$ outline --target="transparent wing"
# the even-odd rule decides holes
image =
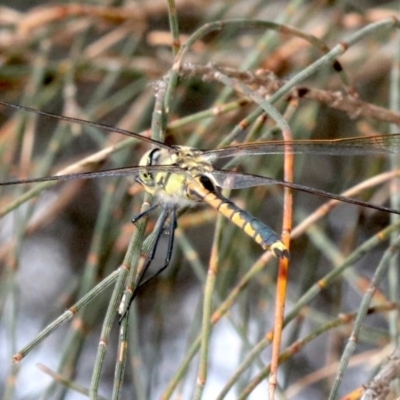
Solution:
[[[317,189],[306,186],[261,176],[222,170],[214,170],[212,175],[217,186],[226,189],[234,189],[245,188],[263,185],[277,185],[290,188],[322,197],[323,197],[361,206],[387,212],[395,213],[400,215],[400,210],[398,210],[369,203]]]
[[[233,189],[245,188],[263,185],[269,185],[273,184],[298,190],[323,197],[361,206],[391,213],[400,214],[400,210],[390,208],[377,205],[338,195],[321,190],[293,183],[291,183],[266,177],[230,171],[216,170],[206,174],[211,174],[216,185],[222,188]],[[0,183],[0,186],[4,186],[20,184],[25,184],[52,181],[63,181],[75,179],[89,179],[105,177],[127,176],[136,177],[140,174],[145,173],[169,172],[170,173],[183,174],[189,179],[193,180],[193,176],[187,171],[175,166],[161,166],[142,166],[118,168],[101,171],[78,173],[62,175],[57,175],[45,177],[22,180],[17,180]]]
[[[188,172],[176,166],[166,166],[161,165],[157,166],[147,166],[145,167],[141,166],[117,168],[101,171],[76,173],[61,175],[56,175],[38,178],[33,178],[22,180],[14,180],[0,183],[0,186],[7,186],[12,185],[54,181],[64,181],[76,179],[90,179],[106,177],[128,176],[135,177],[146,172],[149,173],[155,173],[163,171],[167,171],[173,173],[180,173],[189,176]]]
[[[0,100],[0,105],[2,105],[19,110],[23,110],[26,111],[43,116],[78,124],[103,129],[110,132],[114,132],[149,143],[162,148],[171,149],[171,147],[162,142],[158,141],[131,131],[127,131],[127,130],[100,123],[93,122],[77,118],[65,116],[58,115],[24,106],[6,102]]]
[[[294,154],[298,154],[302,153],[307,154],[336,155],[358,155],[381,154],[400,153],[400,134],[394,134],[392,135],[382,135],[362,137],[356,137],[333,140],[305,140],[283,141],[271,141],[248,143],[211,150],[205,150],[202,154],[210,160],[247,155],[278,154],[282,154],[286,152]]]

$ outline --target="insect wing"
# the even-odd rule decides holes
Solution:
[[[321,190],[298,184],[274,179],[267,177],[236,172],[219,170],[215,170],[212,174],[216,185],[224,189],[234,189],[245,188],[264,185],[271,185],[273,184],[293,189],[327,198],[347,203],[391,213],[400,214],[399,210],[373,204],[347,197],[331,193]]]
[[[178,167],[172,166],[165,166],[161,165],[159,166],[147,166],[145,167],[141,166],[117,168],[101,171],[76,173],[61,175],[56,175],[38,178],[35,178],[23,180],[16,180],[0,183],[0,186],[7,186],[12,185],[54,181],[62,181],[78,179],[90,179],[106,177],[120,177],[124,176],[137,177],[145,172],[149,173],[167,172],[174,173],[187,174],[185,171]]]
[[[146,142],[159,147],[163,148],[170,149],[170,147],[164,143],[139,134],[134,132],[129,131],[116,127],[104,124],[81,119],[79,118],[57,115],[52,113],[39,110],[29,107],[21,105],[0,101],[0,105],[19,110],[23,110],[31,113],[48,117],[58,120],[64,121],[81,125],[88,126],[96,128],[105,130],[111,132],[115,132],[140,141]]]
[[[250,155],[277,154],[289,153],[294,154],[309,154],[332,155],[346,156],[353,155],[388,154],[400,152],[400,134],[384,135],[362,137],[356,137],[334,140],[305,140],[283,141],[272,141],[248,143],[211,150],[204,151],[203,155],[211,160],[222,158]]]

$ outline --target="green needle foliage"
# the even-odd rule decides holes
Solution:
[[[91,399],[188,399],[267,398],[278,263],[241,230],[207,205],[179,210],[172,257],[167,269],[140,287],[141,269],[153,258],[145,278],[156,273],[165,263],[171,229],[171,218],[161,227],[160,209],[145,213],[156,201],[130,176],[105,176],[100,179],[74,179],[0,186],[0,392],[3,399],[79,399],[84,395]],[[341,139],[400,132],[399,11],[385,7],[353,9],[344,2],[299,1],[271,2],[141,1],[110,2],[82,1],[78,3],[40,2],[36,7],[20,2],[20,8],[0,6],[0,101],[130,131],[163,143],[207,149],[289,137],[294,140]],[[353,391],[372,396],[393,391],[393,397],[400,396],[399,386],[392,385],[397,365],[399,289],[398,256],[400,223],[396,215],[295,191],[293,208],[279,185],[248,186],[222,194],[278,232],[291,229],[289,280],[276,397],[336,399]],[[0,105],[0,183],[135,166],[152,144],[93,125]],[[398,176],[400,141],[397,135],[383,143],[384,151],[375,148],[361,156],[345,148],[339,157],[314,154],[296,154],[294,165],[290,167],[282,154],[241,155],[215,167],[286,180],[288,167],[296,183],[400,211]],[[146,215],[133,224],[131,220],[140,213]]]

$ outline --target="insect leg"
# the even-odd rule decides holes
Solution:
[[[130,298],[127,306],[120,319],[120,323],[127,315],[130,307],[133,301],[137,294],[139,288],[152,277],[146,280],[142,284],[141,282],[152,261],[154,258],[157,246],[163,232],[163,229],[167,219],[171,211],[170,208],[163,208],[153,232],[155,236],[153,245],[148,255],[145,263],[143,267],[140,272],[139,276],[137,280],[138,284],[136,285]],[[150,207],[150,209],[143,213],[139,214],[139,218],[143,217],[148,211],[155,208],[156,206]],[[138,217],[135,218],[136,222]]]
[[[166,269],[169,265],[171,258],[174,244],[175,234],[175,230],[177,226],[177,221],[176,210],[177,209],[173,208],[170,211],[170,224],[168,233],[169,237],[168,245],[167,250],[165,261],[163,266],[156,272],[151,276],[141,283],[139,284],[139,288],[143,286],[151,280],[156,277]]]
[[[146,210],[140,213],[132,218],[132,223],[135,223],[158,207],[158,205],[160,204],[156,203]]]

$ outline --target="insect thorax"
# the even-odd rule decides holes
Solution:
[[[198,199],[191,197],[187,189],[187,182],[197,176],[202,175],[207,175],[212,182],[212,176],[213,166],[203,154],[201,150],[196,149],[185,146],[176,146],[170,149],[156,148],[146,152],[140,161],[139,166],[171,166],[178,167],[183,172],[177,172],[168,170],[155,172],[151,171],[146,171],[139,174],[138,182],[142,184],[147,192],[158,197],[161,202],[182,206],[189,206],[198,203]]]

